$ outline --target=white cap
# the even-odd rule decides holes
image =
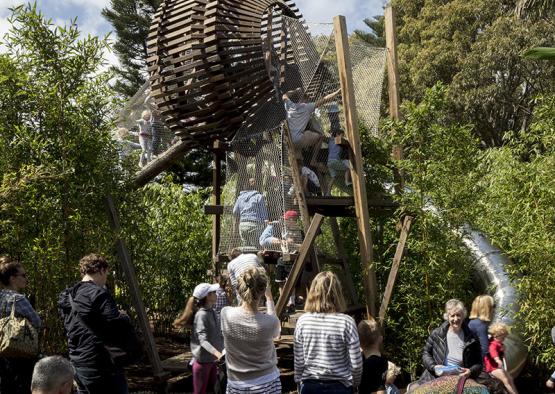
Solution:
[[[198,285],[194,289],[193,293],[193,297],[194,297],[200,300],[205,298],[209,293],[214,292],[220,287],[219,284],[214,284],[202,283]]]

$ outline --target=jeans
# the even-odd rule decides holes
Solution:
[[[301,383],[300,394],[352,394],[353,390],[351,386],[347,387],[340,382],[336,381],[314,380],[306,380]]]
[[[0,357],[0,393],[12,393],[23,394],[30,393],[31,379],[34,365],[37,360],[36,359],[14,358],[8,358]]]
[[[78,385],[78,394],[128,394],[128,387],[124,371],[120,370],[110,371],[101,371],[95,368],[74,366],[75,370],[75,379]]]

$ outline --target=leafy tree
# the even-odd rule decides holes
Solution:
[[[454,119],[476,125],[474,131],[486,146],[497,146],[502,144],[504,133],[510,129],[526,129],[530,124],[530,115],[533,109],[535,95],[552,90],[553,68],[549,65],[535,65],[520,58],[520,54],[531,46],[552,43],[554,38],[553,18],[547,18],[541,21],[513,20],[514,2],[503,0],[481,0],[470,2],[462,0],[438,1],[420,1],[394,0],[393,5],[397,12],[399,31],[399,62],[401,95],[403,99],[421,100],[425,90],[439,81],[450,87],[449,109]]]
[[[518,0],[515,12],[521,18],[530,16],[537,17],[552,17],[555,12],[555,1],[551,0]]]
[[[95,37],[80,38],[76,25],[61,27],[55,26],[36,9],[36,5],[15,8],[10,19],[11,26],[6,43],[9,52],[0,58],[0,241],[2,252],[8,253],[19,259],[27,268],[34,300],[47,328],[44,344],[47,350],[60,343],[62,333],[56,310],[58,292],[77,277],[77,261],[84,254],[91,251],[108,252],[111,244],[103,203],[103,197],[110,193],[118,194],[121,177],[116,164],[117,157],[110,131],[112,125],[109,118],[112,109],[112,98],[108,86],[109,74],[98,72],[108,42]]]
[[[355,30],[354,35],[359,39],[374,46],[379,47],[385,47],[385,34],[384,15],[379,15],[371,18],[364,19],[364,22],[370,31],[368,32],[361,30]]]
[[[147,49],[146,42],[152,17],[160,4],[160,0],[111,0],[110,4],[111,8],[104,8],[102,14],[113,26],[117,39],[113,46],[113,50],[117,54],[121,67],[112,66],[112,69],[118,77],[114,85],[115,91],[125,97],[132,97],[146,81],[146,65]]]

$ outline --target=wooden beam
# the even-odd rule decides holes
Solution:
[[[209,215],[222,215],[224,212],[224,206],[222,205],[204,205],[204,214]]]
[[[301,215],[303,225],[303,229],[307,234],[310,221],[310,215],[306,201],[303,185],[301,179],[301,169],[299,166],[297,159],[297,151],[292,141],[290,132],[287,121],[283,121],[283,131],[288,154],[288,156],[295,193]],[[310,259],[317,272],[320,272],[320,268],[317,256],[313,248],[310,251]]]
[[[358,304],[358,299],[353,280],[346,253],[343,244],[343,242],[336,217],[330,217],[329,221],[337,252],[338,256],[341,261],[345,279],[345,286],[346,286],[351,299],[354,305]]]
[[[299,255],[294,263],[290,273],[286,280],[283,290],[278,300],[276,307],[276,315],[280,316],[291,293],[303,269],[307,257],[310,251],[321,226],[324,216],[317,214],[313,217],[300,249],[299,250]]]
[[[222,181],[221,176],[221,163],[224,152],[221,141],[217,140],[213,142],[213,178],[212,201],[215,206],[220,206],[221,202],[221,185]],[[220,264],[217,258],[219,250],[221,231],[221,217],[219,212],[213,215],[212,226],[212,256],[214,275],[219,275],[220,271]]]
[[[373,264],[373,247],[367,200],[365,177],[363,169],[362,156],[353,81],[346,23],[344,16],[335,16],[334,25],[336,48],[343,104],[346,122],[346,135],[352,148],[352,161],[351,175],[353,186],[353,196],[355,200],[355,205],[359,235],[361,267],[368,315],[376,316],[377,285],[375,271]]]
[[[388,83],[389,108],[391,117],[397,120],[401,118],[400,106],[399,83],[397,48],[397,42],[396,29],[395,14],[391,5],[389,5],[385,8],[384,15],[385,33],[386,37],[387,59]]]
[[[136,187],[142,187],[162,172],[166,170],[174,161],[181,159],[187,150],[191,149],[193,142],[180,140],[173,145],[156,159],[150,162],[141,170],[135,175],[134,183]]]
[[[132,303],[137,313],[138,322],[144,339],[148,357],[152,367],[154,376],[161,378],[166,375],[162,367],[160,359],[152,333],[144,305],[142,299],[141,291],[137,281],[133,264],[125,243],[119,236],[120,226],[118,214],[111,196],[109,196],[105,199],[110,226],[116,235],[116,248],[125,279],[128,285]]]
[[[384,294],[379,313],[379,319],[381,323],[383,323],[392,294],[398,271],[405,249],[406,241],[412,225],[413,217],[407,215],[404,220],[399,240],[389,275],[387,285]]]
[[[391,118],[395,120],[401,119],[400,105],[399,82],[397,47],[397,38],[396,31],[395,12],[390,4],[385,9],[384,18],[387,54],[388,93],[389,99],[389,110]],[[404,186],[404,177],[402,171],[394,170],[395,186],[395,190],[397,194],[401,193]],[[399,144],[392,147],[392,157],[396,160],[401,160],[403,157],[403,147]]]

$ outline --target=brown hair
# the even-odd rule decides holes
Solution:
[[[80,272],[82,276],[94,274],[99,273],[103,270],[108,269],[109,265],[107,261],[104,257],[99,254],[92,253],[85,256],[81,259],[79,264]]]
[[[173,325],[176,327],[181,327],[192,328],[193,323],[195,314],[199,309],[199,301],[194,298],[196,297],[190,296],[186,304],[185,308],[181,315],[176,319],[174,320]]]
[[[358,325],[358,331],[360,342],[361,348],[366,349],[376,344],[382,335],[381,325],[374,319],[372,318],[368,320],[362,320]]]
[[[345,300],[343,294],[340,282],[336,275],[329,271],[325,271],[318,274],[312,281],[305,307],[305,312],[324,313],[338,313],[343,312],[346,308]]]
[[[494,300],[492,296],[486,295],[480,295],[475,298],[473,302],[469,318],[471,319],[475,319],[477,318],[484,321],[491,321],[493,316],[493,312]]]
[[[0,256],[0,282],[7,287],[10,283],[10,277],[17,275],[22,266],[20,262],[16,260],[14,260],[7,256]]]
[[[233,299],[233,295],[232,292],[233,292],[228,274],[223,273],[219,275],[219,279],[218,282],[220,286],[221,289],[225,292],[228,302]]]
[[[230,252],[230,259],[232,260],[236,258],[242,254],[241,250],[238,248],[233,248]]]
[[[254,309],[258,307],[258,303],[265,292],[269,282],[268,277],[265,271],[262,267],[249,267],[240,275],[238,279],[237,292],[240,298]]]

